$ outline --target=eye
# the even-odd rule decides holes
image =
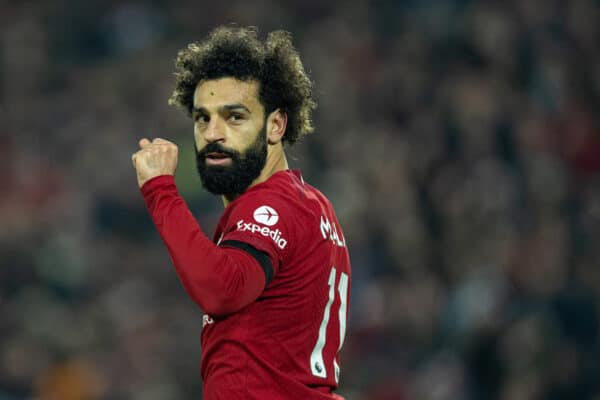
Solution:
[[[240,121],[244,119],[244,115],[240,113],[232,112],[229,116],[229,120],[235,122]]]
[[[209,122],[210,119],[209,118],[206,114],[198,113],[194,113],[192,117],[193,117],[194,122],[201,123],[205,123]]]

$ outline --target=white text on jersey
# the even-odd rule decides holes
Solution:
[[[206,325],[213,324],[214,322],[213,318],[207,314],[204,314],[202,319],[203,319],[202,327],[204,328]]]
[[[276,244],[280,249],[284,249],[287,244],[287,240],[281,237],[282,232],[278,229],[272,230],[268,227],[262,226],[252,223],[247,223],[243,220],[239,220],[237,223],[237,231],[248,231],[252,233],[259,233],[266,237],[270,237]]]
[[[336,227],[335,223],[331,224],[327,217],[321,216],[320,228],[323,238],[331,240],[334,244],[340,247],[345,247],[345,241],[343,237],[340,238],[340,235],[338,235],[338,230]]]

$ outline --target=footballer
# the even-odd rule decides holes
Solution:
[[[316,105],[312,97],[312,86],[288,32],[274,31],[262,42],[254,28],[218,27],[203,41],[191,44],[179,52],[176,61],[176,86],[169,103],[185,108],[192,119],[198,173],[204,189],[223,198],[224,210],[212,239],[208,238],[179,194],[174,179],[178,158],[178,146],[167,140],[142,138],[132,159],[140,189],[152,219],[167,249],[184,288],[204,313],[201,337],[201,369],[204,399],[274,399],[330,400],[342,398],[337,393],[341,365],[339,355],[346,332],[351,283],[351,270],[346,240],[331,204],[323,194],[304,181],[300,171],[288,169],[285,149],[313,130],[310,116]]]

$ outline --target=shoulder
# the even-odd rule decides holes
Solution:
[[[278,172],[266,181],[253,187],[246,192],[232,203],[230,204],[231,208],[257,211],[257,215],[270,215],[267,213],[274,211],[280,216],[290,216],[294,218],[310,217],[313,213],[311,210],[311,200],[315,195],[316,190],[308,185],[306,185],[298,171],[293,171],[287,170]]]
[[[297,228],[307,224],[302,219],[306,213],[303,211],[301,203],[293,199],[290,188],[284,190],[286,185],[269,179],[267,182],[254,186],[228,205],[221,219],[219,234],[222,240],[233,240],[245,242],[257,249],[266,252],[278,264],[275,260],[283,261],[289,258],[295,250],[295,244],[300,243],[301,231]]]

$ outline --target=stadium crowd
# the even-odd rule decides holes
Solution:
[[[293,167],[302,169],[306,180],[323,191],[335,205],[350,251],[354,273],[348,331],[342,354],[341,392],[348,400],[545,399],[600,399],[599,303],[600,299],[600,51],[600,4],[597,0],[411,1],[301,1],[217,2],[206,8],[193,1],[54,1],[46,2],[0,2],[0,167],[2,174],[0,208],[0,400],[35,399],[184,399],[200,397],[199,354],[200,313],[182,288],[145,210],[130,159],[140,136],[166,137],[182,147],[177,179],[180,190],[209,236],[222,212],[221,200],[203,192],[195,172],[190,119],[166,103],[173,86],[173,62],[176,51],[222,22],[258,26],[263,34],[274,29],[289,29],[315,84],[319,107],[315,116],[316,132],[291,149]]]

